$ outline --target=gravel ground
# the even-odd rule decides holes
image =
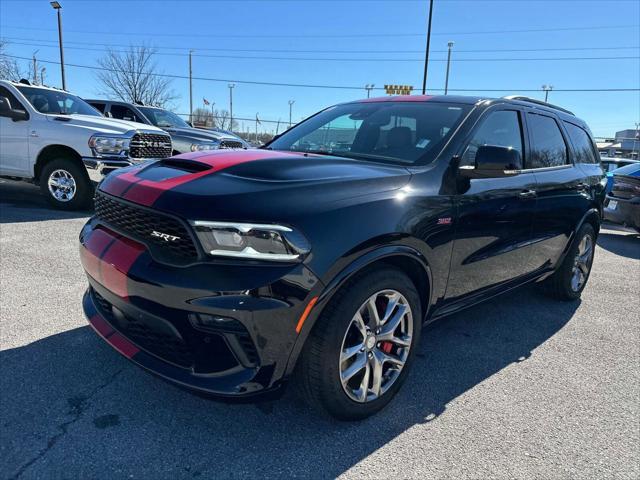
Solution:
[[[633,233],[609,226],[602,231],[590,281],[579,303],[558,303],[549,299],[529,286],[426,328],[416,364],[400,394],[384,412],[364,422],[347,424],[320,419],[291,393],[272,403],[228,405],[196,397],[148,375],[118,355],[88,328],[81,310],[81,297],[86,285],[77,254],[77,235],[88,214],[60,213],[47,209],[36,188],[0,181],[0,476],[6,478],[140,478],[167,479],[203,477],[424,478],[640,478],[640,238]]]

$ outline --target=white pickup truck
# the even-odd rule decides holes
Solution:
[[[128,121],[105,118],[95,109],[80,98],[58,89],[0,80],[0,177],[27,180],[38,184],[51,204],[62,209],[77,209],[89,206],[93,195],[93,183],[111,170],[148,160],[169,157],[172,153],[171,137],[158,127]]]

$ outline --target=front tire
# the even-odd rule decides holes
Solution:
[[[60,158],[49,161],[42,170],[40,180],[40,187],[49,204],[58,209],[67,210],[76,210],[86,208],[90,205],[93,193],[93,187],[85,169],[72,160],[64,158]]]
[[[296,372],[296,382],[307,402],[320,411],[341,420],[360,420],[374,414],[386,406],[401,387],[413,361],[420,336],[421,324],[421,315],[419,294],[410,278],[398,269],[386,267],[360,274],[341,288],[326,307],[310,335]]]
[[[595,232],[593,226],[589,224],[584,224],[578,231],[574,241],[567,254],[563,262],[554,274],[546,280],[546,290],[553,297],[560,300],[571,301],[580,298],[582,292],[585,287],[589,277],[594,257],[596,238]]]

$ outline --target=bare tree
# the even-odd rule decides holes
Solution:
[[[232,126],[231,123],[230,114],[228,110],[222,109],[220,110],[215,110],[214,113],[215,127],[220,129],[233,131],[238,129],[238,123],[234,118]]]
[[[15,59],[9,57],[6,49],[8,44],[8,42],[3,39],[0,39],[0,78],[9,80],[14,81],[19,81],[22,77],[22,73],[20,68],[18,64]]]
[[[97,74],[97,78],[101,85],[101,94],[128,102],[165,107],[178,97],[171,89],[171,80],[161,76],[153,59],[156,50],[146,46],[130,46],[127,52],[122,53],[118,51],[109,50],[105,57],[97,61],[102,68]]]

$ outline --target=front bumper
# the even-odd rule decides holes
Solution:
[[[631,199],[626,199],[607,195],[604,205],[603,215],[605,220],[608,220],[614,223],[624,224],[637,229],[640,229],[640,200],[638,197]],[[616,205],[613,209],[611,205]]]
[[[209,394],[228,397],[249,396],[277,389],[282,385],[290,355],[297,340],[296,325],[308,301],[322,285],[304,265],[275,266],[253,265],[224,262],[205,262],[184,266],[170,266],[156,261],[145,247],[91,220],[80,233],[80,256],[90,284],[83,300],[84,312],[93,328],[103,339],[131,361],[165,379],[185,387]]]
[[[92,180],[99,181],[104,176],[117,169],[131,166],[149,161],[160,160],[155,158],[147,158],[141,159],[125,158],[121,159],[88,157],[82,157],[83,163],[87,169],[89,175]]]

